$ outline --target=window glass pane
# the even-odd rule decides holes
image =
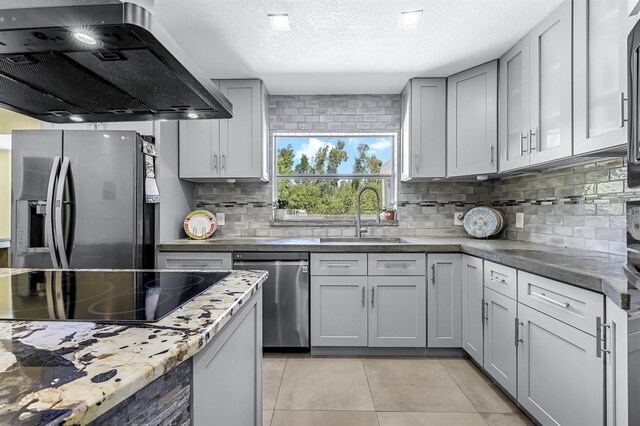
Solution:
[[[333,219],[352,219],[356,213],[356,200],[359,192],[365,187],[374,187],[380,195],[380,207],[386,206],[385,201],[387,194],[386,179],[328,179],[306,178],[300,179],[279,177],[277,184],[278,198],[276,202],[276,208],[285,209],[287,219],[321,219],[329,216]],[[375,217],[377,203],[374,191],[365,191],[362,195],[362,217]]]
[[[392,174],[393,136],[351,136],[333,137],[311,136],[276,136],[276,175],[301,174]]]

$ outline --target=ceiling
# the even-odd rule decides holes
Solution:
[[[560,4],[562,0],[209,0],[155,0],[154,15],[211,78],[261,78],[271,94],[362,94],[399,93],[408,79],[414,77],[447,76],[499,57]],[[424,10],[419,27],[405,28],[399,25],[400,11]],[[270,13],[288,13],[291,31],[273,31],[266,15]]]

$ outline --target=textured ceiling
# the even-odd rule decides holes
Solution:
[[[446,76],[499,57],[560,4],[562,0],[226,0],[155,0],[155,16],[208,75],[214,78],[262,78],[271,94],[329,94],[398,93],[410,77]],[[424,9],[420,25],[415,28],[404,28],[399,25],[400,11]],[[272,31],[267,17],[268,13],[289,13],[291,31]]]

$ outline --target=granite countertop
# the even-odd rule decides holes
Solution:
[[[229,276],[158,322],[138,324],[101,324],[90,322],[56,321],[0,321],[0,424],[87,424],[198,352],[219,332],[237,310],[256,293],[267,278],[267,272],[251,271],[233,271]],[[14,269],[0,269],[0,277],[27,271]]]
[[[631,309],[632,305],[640,305],[640,291],[628,287],[622,266],[626,260],[625,256],[589,251],[562,248],[548,245],[507,240],[480,240],[467,237],[455,238],[422,238],[402,237],[401,241],[381,242],[380,240],[363,238],[359,243],[347,238],[340,242],[340,238],[323,240],[311,237],[300,238],[215,238],[199,241],[184,239],[162,243],[157,246],[160,251],[296,251],[323,252],[424,252],[428,253],[461,252],[508,266],[604,294],[624,309]]]

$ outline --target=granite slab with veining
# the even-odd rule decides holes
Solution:
[[[210,251],[215,252],[244,251],[295,251],[318,252],[421,252],[429,253],[461,252],[528,272],[604,294],[625,310],[640,308],[640,292],[628,286],[622,267],[626,260],[625,256],[589,251],[564,248],[541,244],[495,239],[483,240],[468,238],[417,238],[409,237],[398,239],[383,240],[362,238],[359,242],[352,238],[323,239],[310,237],[293,238],[214,238],[198,241],[187,239],[166,242],[158,245],[159,251],[180,251],[187,252]]]
[[[230,275],[158,322],[138,324],[124,323],[117,324],[65,321],[0,321],[0,424],[87,424],[198,352],[220,331],[229,320],[258,290],[266,280],[268,273],[260,271],[233,271]],[[0,269],[0,278],[26,271],[13,269]]]

